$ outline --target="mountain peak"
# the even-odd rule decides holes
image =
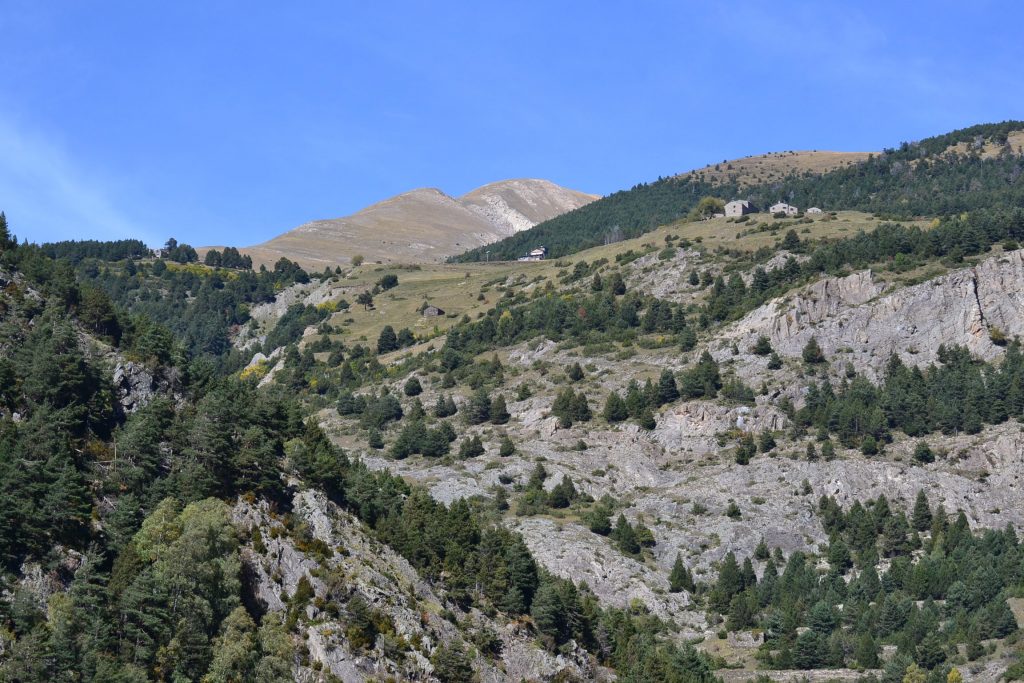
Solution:
[[[441,261],[452,255],[494,242],[591,202],[596,196],[562,187],[548,180],[523,178],[498,181],[485,185],[456,198],[437,188],[427,187],[413,189],[375,203],[345,217],[311,221],[263,243],[242,249],[257,263],[272,263],[283,256],[316,270],[348,262],[357,253],[370,261],[391,262]]]

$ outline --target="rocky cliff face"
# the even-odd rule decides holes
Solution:
[[[1008,338],[1024,334],[1024,251],[1018,250],[987,258],[974,267],[962,269],[917,285],[889,291],[867,270],[842,278],[825,278],[790,296],[771,301],[738,321],[711,345],[716,357],[724,357],[734,343],[741,349],[748,349],[761,334],[767,336],[780,356],[798,357],[808,340],[814,336],[829,358],[852,363],[857,370],[876,376],[891,354],[898,353],[906,364],[919,365],[934,363],[940,345],[964,345],[976,356],[990,360],[1002,354],[1001,347],[992,341],[1001,334]]]

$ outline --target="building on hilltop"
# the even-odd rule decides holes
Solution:
[[[532,250],[526,255],[518,259],[518,261],[538,261],[545,259],[547,252],[547,247],[542,246]]]
[[[724,213],[725,217],[737,217],[756,212],[756,207],[747,200],[734,200],[725,204]]]
[[[796,216],[799,212],[797,207],[788,204],[784,202],[780,202],[770,206],[769,212],[773,215],[781,213],[787,216]]]
[[[445,311],[439,307],[435,305],[428,305],[421,309],[421,315],[425,317],[439,317],[445,315]]]

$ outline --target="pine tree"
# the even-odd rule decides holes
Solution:
[[[813,441],[808,442],[806,450],[806,457],[809,462],[813,462],[818,460],[818,454],[817,450]]]
[[[669,578],[670,592],[677,593],[686,590],[692,590],[692,583],[689,572],[682,560],[680,553],[677,553]]]
[[[805,363],[810,364],[819,364],[825,362],[825,356],[815,337],[812,336],[808,341],[802,352],[802,358]]]
[[[385,325],[379,335],[377,343],[377,350],[378,354],[384,354],[399,349],[397,336],[393,327],[389,325]]]
[[[504,396],[502,394],[498,394],[491,404],[489,413],[490,423],[497,425],[503,425],[509,422],[510,417]]]
[[[628,418],[629,416],[626,404],[618,393],[613,391],[608,395],[603,412],[603,416],[606,421],[612,424],[620,422]]]
[[[431,662],[434,668],[434,675],[443,683],[462,683],[472,680],[474,674],[469,657],[461,642],[454,642],[449,645],[440,645],[435,651],[431,658]]]
[[[751,349],[751,351],[754,355],[765,356],[773,353],[773,350],[769,340],[765,335],[760,335]]]
[[[539,634],[546,637],[554,644],[562,643],[567,625],[564,616],[564,607],[555,583],[543,583],[538,590],[534,598],[531,608],[531,616]]]
[[[656,421],[650,408],[645,406],[642,410],[640,415],[637,420],[638,425],[643,429],[648,430],[653,430],[656,426]]]
[[[368,291],[364,291],[356,296],[356,303],[364,306],[364,310],[369,310],[374,307],[373,295]],[[397,343],[397,336],[396,341]]]
[[[629,524],[624,515],[620,513],[613,531],[612,536],[621,551],[629,555],[637,555],[640,551],[640,546],[635,534],[633,527]]]
[[[624,280],[619,272],[614,272],[609,279],[608,289],[613,295],[618,296],[624,295],[626,292],[626,286]]]
[[[507,435],[503,435],[499,447],[499,457],[509,457],[515,453],[515,447],[513,442]]]
[[[915,502],[912,514],[912,525],[915,530],[920,531],[927,531],[931,527],[932,521],[932,516],[931,511],[926,494],[923,490],[919,490]]]
[[[841,537],[835,535],[830,541],[828,553],[828,562],[832,569],[840,573],[845,573],[852,565],[852,561],[848,547]]]
[[[584,515],[583,520],[587,525],[590,531],[597,534],[605,536],[609,535],[612,531],[612,526],[610,521],[608,509],[601,505],[595,505]]]
[[[669,369],[664,369],[660,376],[658,386],[658,400],[661,405],[675,401],[679,398],[679,391],[673,374]]]
[[[567,508],[577,498],[578,494],[572,481],[568,475],[563,475],[561,482],[552,489],[548,495],[548,505],[553,508]]]
[[[751,459],[756,453],[757,447],[752,434],[746,433],[741,438],[735,453],[735,462],[741,465],[745,465],[749,464]]]
[[[584,376],[584,371],[578,362],[575,362],[567,368],[566,373],[567,377],[572,381],[575,382],[582,380]]]
[[[915,446],[913,457],[918,463],[926,464],[934,462],[935,458],[933,453],[928,444],[923,440],[919,440]]]
[[[878,655],[878,648],[870,632],[864,632],[858,640],[854,655],[859,666],[865,669],[877,669],[880,663]]]
[[[826,440],[822,445],[821,451],[822,458],[827,461],[831,461],[835,459],[836,455],[835,450],[833,444],[831,440]]]
[[[485,451],[481,438],[478,436],[464,438],[460,446],[459,455],[460,459],[466,459],[483,455]]]
[[[786,233],[782,242],[779,248],[792,252],[800,252],[802,244],[795,230],[791,229]]]
[[[438,418],[445,418],[455,414],[456,410],[454,402],[450,396],[439,394],[433,410],[434,416]]]
[[[491,399],[485,387],[480,387],[474,393],[464,411],[464,416],[467,424],[472,425],[482,424],[490,419],[491,411]]]
[[[4,212],[0,210],[0,252],[7,250],[12,246],[8,222]]]

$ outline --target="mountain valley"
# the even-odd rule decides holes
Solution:
[[[172,242],[157,258],[141,241],[20,244],[0,217],[0,520],[0,680],[47,680],[71,670],[83,681],[614,681],[995,681],[1024,679],[1024,370],[1024,122],[968,128],[873,155],[747,157],[766,161],[675,176],[598,199],[539,181],[504,181],[456,198],[419,189],[337,220],[313,222],[256,247],[211,252]],[[719,215],[726,201],[747,197],[760,206],[782,198],[821,213]],[[544,244],[553,257],[522,263],[513,257]]]

